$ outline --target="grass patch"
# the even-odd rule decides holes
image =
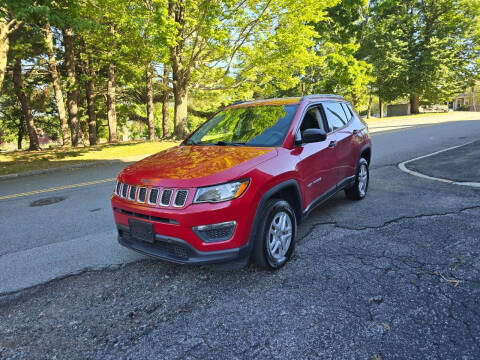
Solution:
[[[4,175],[24,172],[28,171],[52,168],[73,165],[96,162],[110,160],[118,160],[130,157],[153,154],[171,147],[177,145],[177,142],[168,142],[132,142],[117,144],[103,144],[90,147],[74,148],[60,148],[49,150],[44,150],[32,152],[20,151],[11,152],[0,154],[0,175]]]

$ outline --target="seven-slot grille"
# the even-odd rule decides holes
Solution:
[[[161,206],[167,207],[171,205],[174,207],[181,207],[185,206],[189,194],[189,190],[185,189],[165,189],[141,187],[134,185],[130,185],[118,181],[115,186],[114,194],[124,199],[126,199],[140,203],[147,203],[150,205],[155,205],[159,204]]]

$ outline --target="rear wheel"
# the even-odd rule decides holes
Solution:
[[[368,189],[369,179],[369,168],[368,163],[365,158],[360,158],[357,168],[357,172],[355,176],[355,182],[353,186],[347,189],[345,189],[345,193],[348,198],[354,200],[359,200],[363,199],[366,195]]]
[[[284,265],[289,259],[294,249],[296,230],[296,218],[293,210],[288,202],[280,199],[271,199],[266,203],[262,212],[262,220],[259,226],[258,237],[255,243],[253,255],[255,262],[261,267],[269,269],[277,269]]]

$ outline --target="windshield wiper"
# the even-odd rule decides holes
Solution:
[[[219,141],[215,143],[214,144],[214,145],[221,146],[227,146],[231,145],[235,146],[244,145],[247,143],[243,142],[231,142]]]

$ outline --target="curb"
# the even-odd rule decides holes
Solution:
[[[463,186],[467,186],[476,188],[480,188],[480,182],[459,182],[448,179],[442,178],[438,178],[426,175],[416,171],[408,169],[405,164],[428,157],[441,153],[468,145],[479,140],[475,140],[464,144],[451,147],[438,151],[402,162],[398,164],[398,168],[402,171],[407,173],[411,175],[426,179],[431,180],[437,181],[445,183]]]
[[[107,160],[103,160],[96,162],[76,164],[77,165],[62,166],[44,169],[35,170],[18,173],[4,175],[0,175],[0,181],[13,179],[22,177],[26,177],[44,174],[65,171],[81,168],[87,168],[118,163],[125,163],[134,162],[142,159],[151,155],[149,154],[143,155],[129,157],[121,159]]]

